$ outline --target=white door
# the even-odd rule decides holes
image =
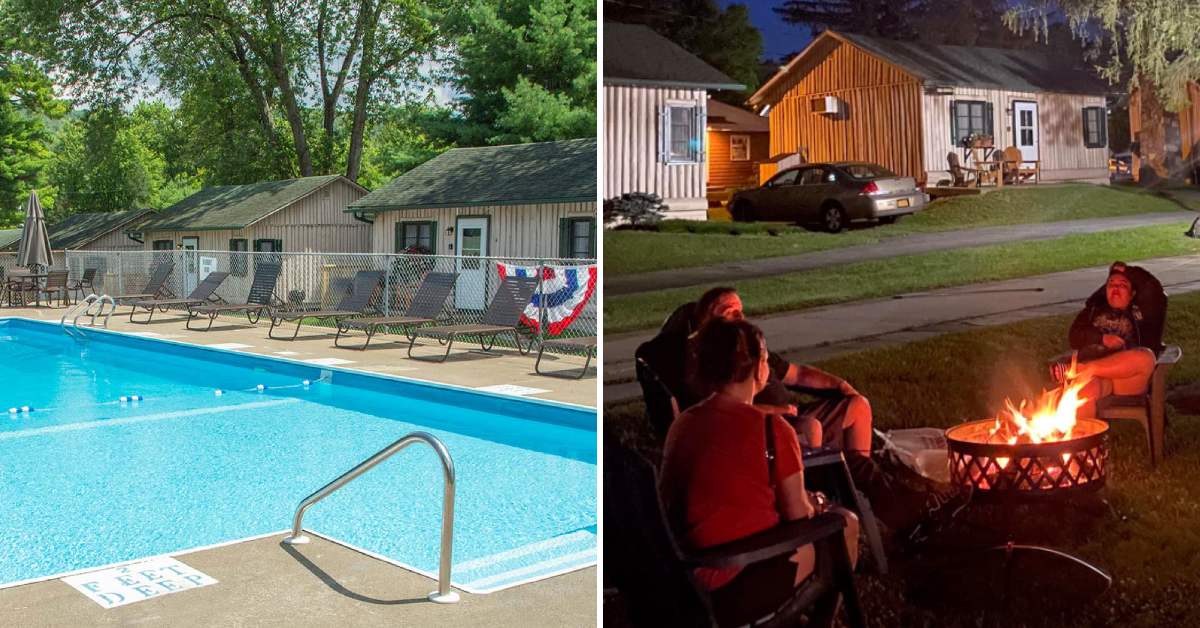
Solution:
[[[479,258],[488,256],[488,219],[484,217],[458,218],[456,230],[456,268],[458,276],[455,294],[455,306],[460,309],[482,310],[486,307],[488,288],[487,284],[488,274],[487,264]]]
[[[185,284],[183,287],[183,292],[179,296],[184,297],[191,293],[198,284],[199,268],[197,254],[196,252],[199,247],[199,237],[184,237],[181,241],[183,253],[183,260],[185,272]]]
[[[1013,113],[1014,145],[1020,150],[1023,160],[1038,160],[1038,138],[1039,134],[1038,125],[1037,105],[1035,102],[1019,101],[1013,103]]]

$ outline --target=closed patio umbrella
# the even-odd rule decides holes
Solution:
[[[34,269],[45,269],[54,264],[44,214],[36,193],[32,192],[26,206],[26,215],[18,253],[18,266]]]

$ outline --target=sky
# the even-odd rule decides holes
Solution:
[[[763,35],[764,53],[765,58],[776,59],[801,50],[812,40],[808,26],[792,25],[783,21],[772,9],[783,4],[783,0],[718,0],[718,4],[723,8],[736,4],[744,4],[750,7],[751,20]]]

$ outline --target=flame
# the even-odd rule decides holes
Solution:
[[[989,436],[1003,440],[1009,444],[1070,440],[1076,424],[1076,411],[1089,401],[1079,395],[1092,378],[1080,378],[1074,354],[1062,386],[1056,389],[1043,391],[1037,401],[1031,404],[1025,400],[1016,405],[1009,399],[1005,399],[1005,408],[997,415]],[[1000,467],[1005,467],[1006,460]]]

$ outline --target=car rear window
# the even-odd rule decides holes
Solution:
[[[850,177],[857,179],[869,179],[891,177],[897,176],[893,172],[877,164],[850,164],[842,167]]]

